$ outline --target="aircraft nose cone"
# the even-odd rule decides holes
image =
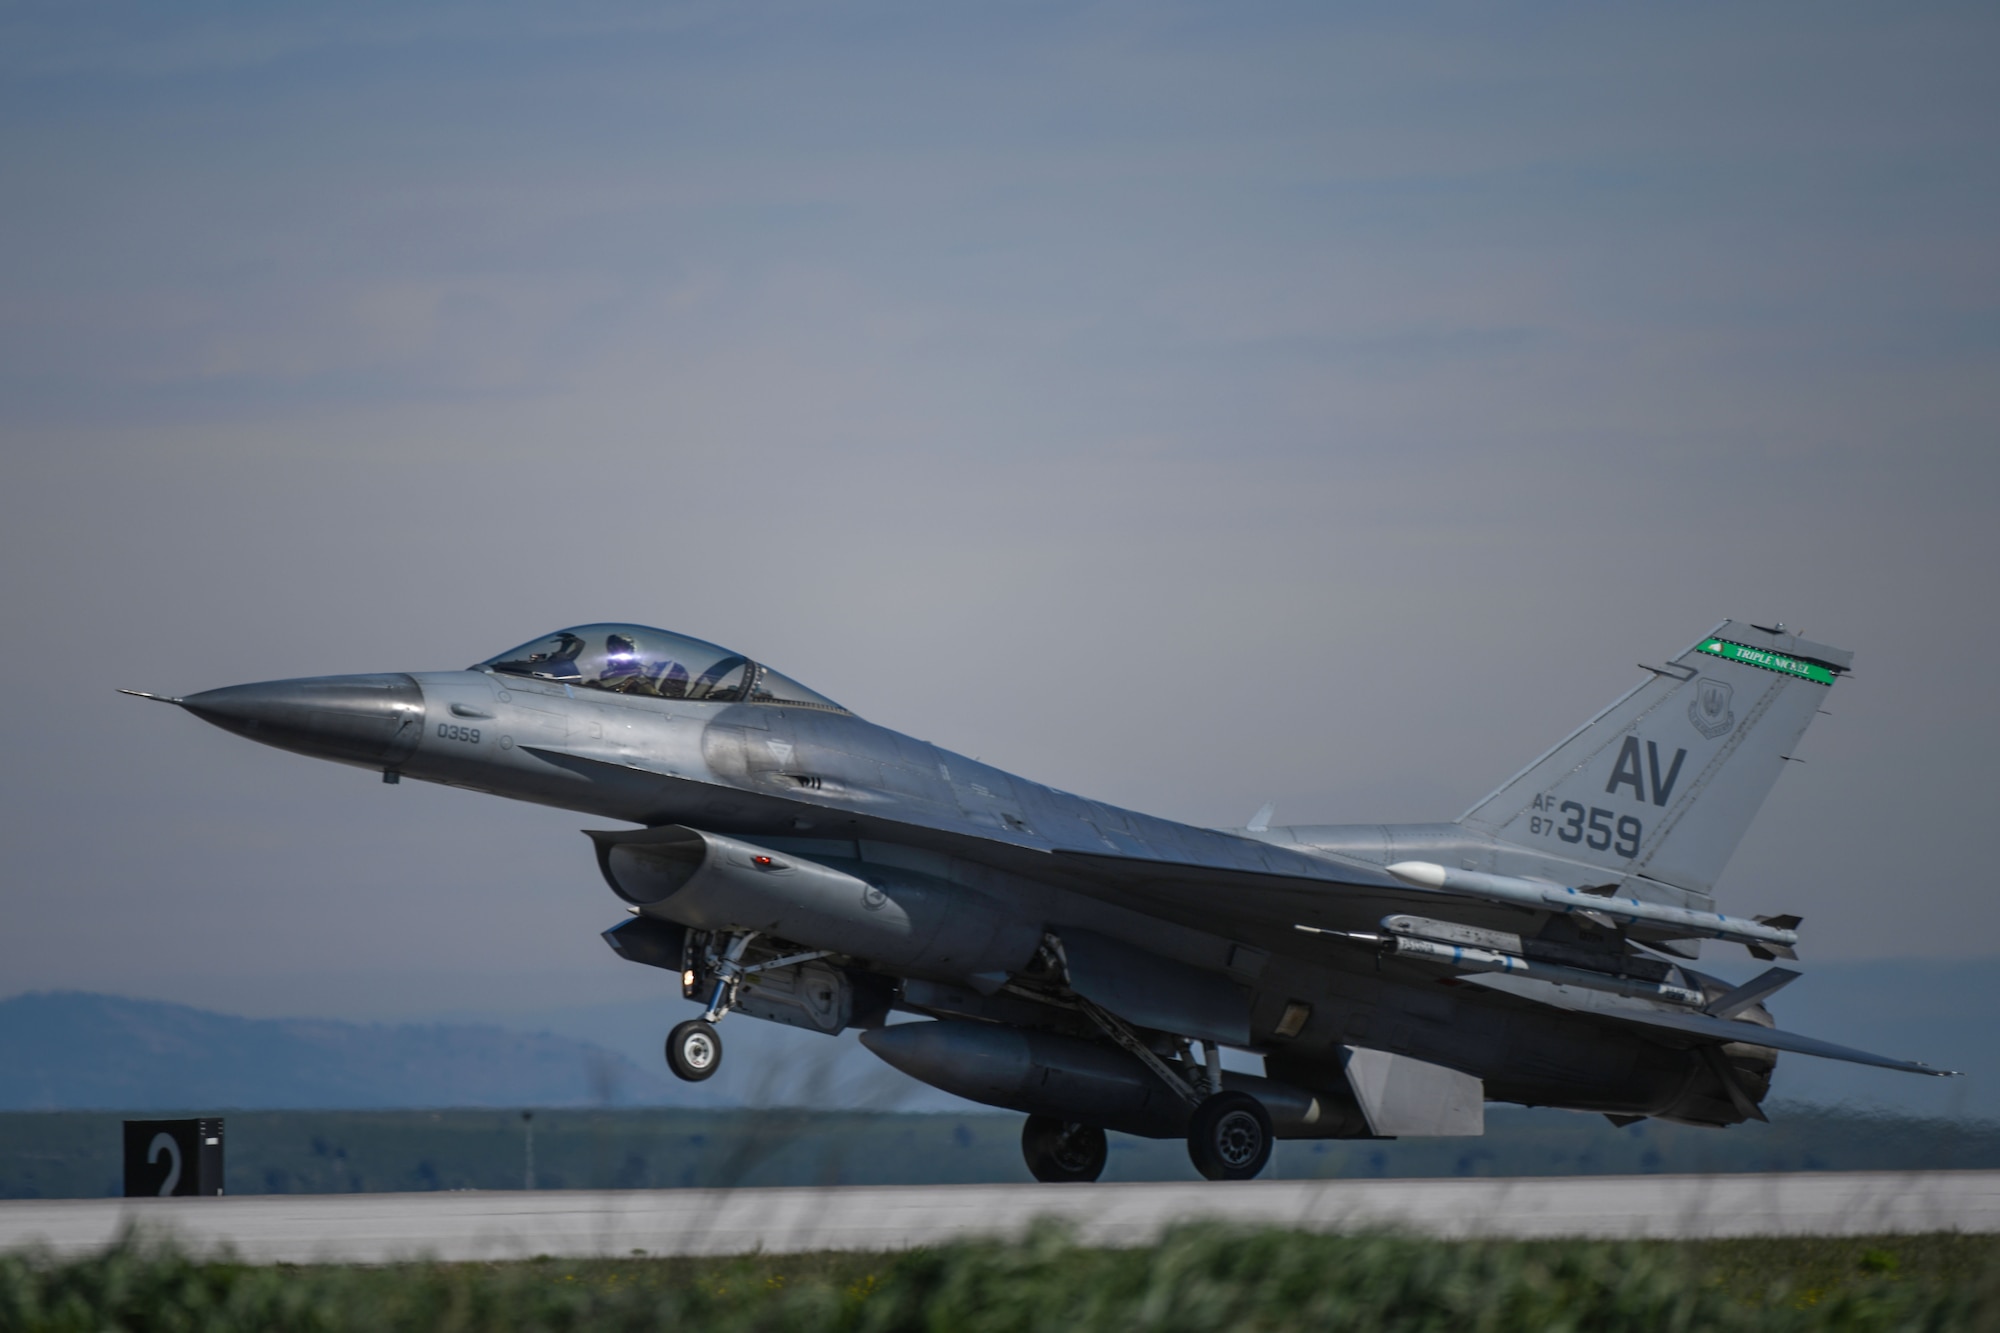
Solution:
[[[413,752],[424,723],[423,693],[414,678],[403,673],[302,678],[231,686],[194,694],[180,701],[183,707],[202,719],[248,739],[313,756],[372,766],[392,767]]]

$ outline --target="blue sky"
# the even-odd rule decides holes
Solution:
[[[316,672],[454,668],[559,625],[618,618],[670,626],[749,651],[877,720],[1051,783],[1176,818],[1232,825],[1273,797],[1282,823],[1449,818],[1722,616],[1783,620],[1859,655],[1721,885],[1728,911],[1803,911],[1811,959],[1992,956],[2000,920],[1990,885],[2000,408],[2000,22],[1983,6],[1450,7],[1274,5],[268,7],[14,5],[0,16],[0,598],[23,644],[5,737],[6,988],[93,987],[265,1013],[410,1014],[640,993],[594,936],[617,915],[570,817],[312,764],[110,693],[120,684],[171,692]]]

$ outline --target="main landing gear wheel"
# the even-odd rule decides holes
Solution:
[[[675,1026],[668,1035],[665,1045],[665,1058],[672,1072],[684,1081],[697,1082],[710,1078],[719,1068],[723,1053],[722,1043],[715,1027],[706,1020],[697,1018],[685,1021]]]
[[[1030,1171],[1038,1181],[1049,1183],[1088,1182],[1097,1180],[1106,1166],[1108,1147],[1105,1132],[1101,1128],[1041,1115],[1030,1115],[1024,1125],[1022,1135],[1023,1154]]]
[[[1256,1098],[1242,1091],[1227,1090],[1206,1098],[1195,1110],[1188,1131],[1189,1156],[1198,1171],[1210,1180],[1247,1180],[1256,1177],[1267,1164],[1273,1148],[1274,1134],[1269,1114]]]

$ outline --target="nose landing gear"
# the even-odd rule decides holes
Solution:
[[[671,1071],[684,1081],[697,1082],[711,1077],[720,1066],[723,1048],[716,1026],[736,1005],[741,987],[759,974],[810,963],[831,955],[830,950],[810,950],[785,954],[747,965],[742,961],[757,935],[756,931],[735,934],[695,935],[683,972],[683,995],[698,1000],[706,982],[707,1004],[703,1017],[676,1024],[666,1040],[665,1057]]]
[[[736,993],[746,972],[741,963],[742,957],[755,936],[754,932],[732,936],[713,966],[714,986],[704,1018],[709,1025],[719,1022],[734,1006]]]
[[[672,1073],[686,1082],[700,1082],[714,1075],[720,1067],[724,1048],[715,1025],[731,1011],[746,971],[741,961],[756,934],[748,932],[717,941],[712,937],[694,937],[699,942],[684,974],[683,990],[689,999],[697,998],[697,988],[705,978],[712,981],[704,1016],[674,1025],[665,1042],[665,1059]]]
[[[711,1077],[719,1068],[723,1053],[723,1046],[715,1026],[703,1017],[682,1022],[672,1029],[665,1042],[665,1058],[672,1072],[684,1081],[699,1082]]]

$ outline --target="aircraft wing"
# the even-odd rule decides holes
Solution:
[[[1213,928],[1220,912],[1230,920],[1287,930],[1300,924],[1331,930],[1373,930],[1384,916],[1399,913],[1445,916],[1468,925],[1518,932],[1526,910],[1409,885],[1366,863],[1332,856],[1312,856],[1244,839],[1261,866],[1180,863],[1057,848],[1048,858],[1081,891],[1161,915]]]
[[[1408,883],[1372,863],[1321,852],[1311,853],[1229,832],[1149,821],[1144,838],[1105,830],[1085,820],[1053,821],[1039,833],[1019,823],[977,822],[958,809],[921,808],[887,793],[857,788],[807,797],[689,779],[627,761],[527,745],[522,748],[553,766],[587,776],[629,810],[625,817],[647,825],[684,823],[742,837],[785,824],[820,838],[876,839],[939,851],[1199,928],[1256,931],[1268,937],[1288,937],[1296,924],[1338,931],[1370,931],[1391,914],[1439,915],[1466,925],[1516,933],[1541,909]],[[1670,939],[1684,933],[1629,921],[1624,928],[1637,939]]]
[[[658,816],[635,810],[639,823],[691,822],[726,834],[775,819],[807,818],[825,835],[874,838],[942,851],[1181,922],[1212,929],[1220,912],[1232,923],[1289,933],[1295,924],[1354,930],[1372,929],[1384,915],[1401,912],[1442,913],[1470,925],[1518,931],[1526,912],[1404,884],[1373,865],[1334,856],[1310,855],[1281,846],[1216,831],[1188,830],[1187,860],[1128,855],[1057,842],[1020,830],[913,821],[893,805],[878,811],[863,805],[829,810],[828,803],[698,783],[634,764],[530,746],[526,748],[548,763],[661,802]]]
[[[1517,930],[1528,910],[1410,886],[1369,864],[1335,856],[1305,854],[1261,841],[1220,834],[1204,839],[1205,861],[1176,861],[1063,847],[1014,831],[997,836],[913,823],[886,815],[852,811],[842,821],[850,836],[894,839],[1064,884],[1078,891],[1197,927],[1214,928],[1222,916],[1232,925],[1261,925],[1291,935],[1294,926],[1367,931],[1393,912],[1438,913],[1463,924]],[[1732,1042],[1934,1076],[1953,1073],[1739,1020],[1662,1009],[1611,994],[1506,973],[1463,974],[1456,980],[1536,1003],[1683,1037],[1689,1045]],[[697,785],[628,764],[551,751],[536,751],[551,763],[660,792],[681,788],[682,799]],[[715,823],[791,811],[825,817],[826,808],[758,793],[724,790],[713,794]]]

